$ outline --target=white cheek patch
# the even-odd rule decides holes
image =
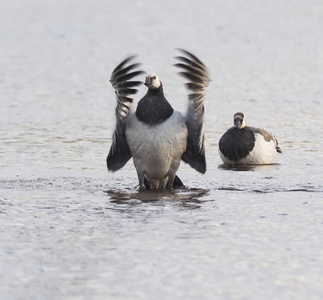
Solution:
[[[243,118],[240,128],[242,129],[243,128],[247,125],[246,124],[245,118]]]
[[[153,87],[156,89],[160,87],[160,82],[157,76],[155,80],[153,80]]]
[[[150,79],[151,83],[151,85],[147,86],[151,89],[156,89],[160,87],[160,81],[157,75],[153,73],[149,74],[147,77],[147,79]]]

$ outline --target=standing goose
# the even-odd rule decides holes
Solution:
[[[116,114],[116,126],[111,147],[107,159],[107,168],[111,171],[116,171],[123,167],[132,156],[137,173],[139,182],[139,189],[171,189],[183,185],[181,181],[176,175],[181,159],[199,172],[206,173],[206,168],[203,125],[204,121],[204,108],[205,90],[209,82],[209,75],[206,67],[197,57],[187,51],[178,49],[185,56],[179,56],[175,58],[181,62],[174,65],[182,70],[179,74],[190,81],[184,85],[193,92],[189,96],[189,106],[186,116],[173,109],[165,97],[163,91],[163,85],[156,74],[149,74],[144,83],[148,90],[146,94],[138,103],[135,113],[130,113],[130,106],[137,91],[136,87],[142,82],[131,80],[136,76],[145,73],[141,71],[135,71],[139,64],[131,64],[126,66],[134,57],[129,57],[118,65],[112,73],[110,80],[115,91],[117,101]]]
[[[229,129],[224,133],[219,142],[219,153],[223,162],[227,164],[269,164],[277,152],[282,153],[281,149],[278,146],[278,142],[274,135],[265,129],[246,126],[246,122],[243,113],[239,112],[234,115],[234,126]]]

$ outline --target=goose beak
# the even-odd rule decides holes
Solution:
[[[240,128],[241,126],[241,121],[237,119],[235,120],[234,121],[234,125],[236,128]]]

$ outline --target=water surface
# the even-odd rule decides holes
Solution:
[[[189,2],[175,1],[121,1],[112,4],[104,1],[68,1],[60,2],[34,0],[1,2],[0,109],[0,237],[1,299],[305,299],[323,299],[322,146],[322,19],[323,7],[320,1],[300,1],[296,4],[282,1],[231,3],[224,1]],[[136,173],[131,161],[117,173],[107,173],[105,161],[114,127],[114,92],[108,82],[109,76],[114,67],[129,54],[137,54],[144,70],[157,73],[163,82],[166,96],[174,107],[182,112],[186,110],[186,91],[173,66],[176,46],[187,49],[198,55],[208,67],[212,78],[206,100],[205,130],[208,171],[204,176],[182,163],[178,173],[186,188],[171,192],[138,192]],[[232,115],[238,111],[244,112],[249,125],[269,128],[278,138],[283,154],[275,157],[272,165],[247,168],[224,168],[217,151],[219,138],[232,124]],[[138,99],[145,93],[144,89],[138,93]]]

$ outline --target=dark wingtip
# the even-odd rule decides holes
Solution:
[[[184,54],[194,60],[194,61],[200,63],[198,64],[204,65],[202,61],[196,56],[190,52],[181,48],[174,48],[178,51]]]
[[[120,69],[127,63],[137,57],[139,55],[131,55],[129,56],[125,59],[116,67],[115,68],[112,73],[113,73]]]

